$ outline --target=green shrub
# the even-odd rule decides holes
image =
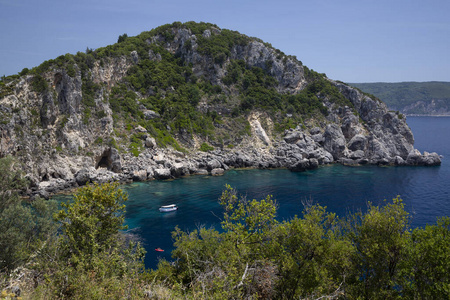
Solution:
[[[48,90],[48,85],[46,81],[40,74],[34,76],[32,82],[32,86],[35,92],[40,93],[42,94]]]
[[[199,150],[204,152],[213,151],[214,149],[214,147],[213,147],[208,144],[204,142],[205,143],[202,143],[199,149]]]
[[[84,110],[82,121],[83,121],[83,124],[87,125],[89,124],[89,120],[91,116],[92,113],[90,108],[88,107],[87,106]]]

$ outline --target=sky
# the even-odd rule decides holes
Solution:
[[[231,29],[252,37],[257,37],[289,55],[294,55],[308,67],[320,73],[326,73],[329,78],[346,82],[450,81],[450,0],[444,0],[279,0],[275,1],[257,0],[235,0],[229,1],[207,0],[177,0],[173,1],[137,0],[58,0],[0,0],[0,76],[16,74],[24,68],[32,68],[47,60],[68,53],[84,52],[87,47],[94,49],[116,43],[119,35],[125,34],[132,36],[168,23],[193,21],[214,23],[221,28]]]

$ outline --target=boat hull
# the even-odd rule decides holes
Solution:
[[[178,209],[176,208],[159,208],[159,211],[162,212],[170,212],[175,211]]]

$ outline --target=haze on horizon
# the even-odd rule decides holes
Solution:
[[[233,0],[224,2],[202,0],[188,1],[156,1],[134,0],[127,1],[111,0],[62,2],[50,0],[37,1],[27,0],[0,0],[0,25],[2,29],[0,36],[0,76],[16,74],[24,68],[31,68],[45,61],[67,53],[83,52],[88,47],[94,49],[116,43],[119,35],[126,33],[129,37],[168,23],[193,21],[213,23],[220,27],[238,31],[246,35],[259,38],[289,55],[294,55],[307,66],[321,73],[326,73],[329,78],[349,82],[450,81],[450,20],[448,16],[450,1],[444,0],[420,1],[416,0],[342,1],[323,0],[308,1],[281,0],[276,2],[264,0],[239,1]]]

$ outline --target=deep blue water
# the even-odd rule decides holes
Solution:
[[[170,253],[173,248],[171,233],[177,225],[183,230],[192,230],[202,225],[219,227],[222,211],[218,201],[225,184],[229,184],[250,199],[261,199],[270,194],[277,200],[279,206],[278,217],[281,221],[302,213],[302,201],[311,200],[342,216],[347,213],[366,208],[368,200],[375,204],[382,204],[384,199],[391,199],[399,195],[403,199],[407,209],[413,216],[412,226],[420,226],[435,223],[436,217],[450,215],[450,154],[450,117],[408,117],[407,121],[415,136],[415,147],[421,151],[437,152],[445,157],[440,167],[378,167],[374,166],[348,167],[337,165],[322,167],[316,170],[300,173],[294,173],[287,170],[230,170],[220,177],[196,176],[170,181],[154,181],[142,183],[134,183],[124,187],[129,194],[129,201],[127,205],[126,223],[140,234],[147,250],[146,266],[154,269],[160,256],[170,260]],[[159,206],[177,203],[180,209],[176,212],[162,214],[158,210]],[[157,246],[166,250],[162,253],[153,251]]]

